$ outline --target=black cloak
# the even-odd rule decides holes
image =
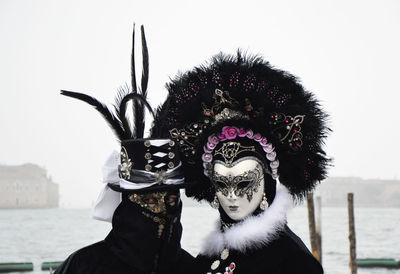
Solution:
[[[187,269],[194,265],[194,258],[188,253],[181,248],[180,243],[182,228],[180,221],[181,209],[181,205],[178,211],[167,223],[160,238],[158,238],[158,224],[148,216],[156,217],[160,216],[145,210],[146,216],[142,213],[144,209],[138,205],[124,198],[121,203],[117,208],[113,216],[112,224],[113,228],[105,239],[92,245],[83,248],[70,255],[58,269],[57,267],[56,274],[77,274],[82,273],[89,274],[108,274],[113,273],[124,274],[177,273],[189,273]]]

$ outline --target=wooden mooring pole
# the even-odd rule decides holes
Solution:
[[[310,242],[313,256],[319,261],[321,262],[322,258],[321,248],[318,248],[322,245],[320,245],[321,241],[320,239],[321,235],[320,234],[320,228],[318,232],[317,233],[315,215],[315,211],[313,195],[311,192],[307,197],[308,218],[309,224]],[[319,231],[319,236],[318,234]]]
[[[347,197],[348,201],[348,210],[349,230],[350,251],[350,266],[351,274],[355,274],[357,273],[356,252],[356,239],[355,232],[354,211],[354,197],[353,193],[348,193]]]
[[[322,265],[322,262],[322,217],[322,211],[321,213],[322,208],[321,199],[321,195],[320,197],[319,195],[315,197],[315,217],[316,229],[317,245],[317,249],[319,256],[319,260]]]

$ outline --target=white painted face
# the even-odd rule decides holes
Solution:
[[[254,212],[262,200],[264,189],[264,172],[261,164],[253,157],[248,157],[248,159],[240,159],[228,166],[221,162],[217,161],[214,165],[214,173],[212,177],[212,181],[216,190],[216,194],[222,208],[231,219],[236,220],[241,220]]]

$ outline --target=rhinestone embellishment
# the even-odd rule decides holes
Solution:
[[[220,264],[220,262],[221,261],[217,260],[213,262],[211,266],[211,269],[214,270],[218,268]]]
[[[220,256],[222,260],[226,260],[228,258],[229,254],[229,250],[228,249],[224,249],[221,253],[221,256]]]
[[[233,262],[232,261],[229,265],[229,266],[224,267],[225,271],[224,270],[223,274],[233,274],[234,271],[236,267],[236,264]],[[223,262],[224,261],[229,257],[229,249],[226,248],[221,252],[220,257]],[[221,262],[220,260],[215,260],[211,265],[211,270],[216,270],[220,266]],[[216,274],[222,274],[221,272],[217,272]],[[207,274],[212,274],[211,272],[207,272]]]
[[[128,154],[125,148],[122,145],[120,154],[121,158],[121,163],[119,166],[119,176],[123,178],[124,179],[130,179],[130,172],[132,168],[133,164],[131,160],[130,158],[129,160]]]
[[[224,274],[233,274],[234,269],[235,271],[236,265],[234,262],[231,262],[229,266],[225,268],[225,270]]]

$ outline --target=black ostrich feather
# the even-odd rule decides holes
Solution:
[[[142,53],[142,63],[143,65],[142,70],[141,87],[142,88],[138,89],[136,83],[134,50],[133,46],[131,59],[132,61],[131,65],[132,79],[132,94],[140,94],[146,102],[147,94],[147,90],[149,74],[149,61],[148,50],[144,31],[144,27],[142,24],[141,29]],[[141,100],[135,100],[133,103],[134,123],[133,124],[133,138],[143,138],[144,134],[145,124],[145,107]],[[134,43],[134,31],[133,33],[133,45]]]
[[[145,34],[144,27],[142,24],[141,28],[142,48],[142,66],[143,66],[142,70],[141,87],[141,91],[144,98],[147,98],[147,90],[149,75],[149,60],[148,49]]]
[[[273,144],[280,164],[278,169],[280,182],[288,188],[295,198],[300,200],[322,180],[327,177],[327,169],[330,165],[331,160],[324,153],[324,140],[330,131],[327,125],[328,116],[323,110],[315,96],[304,88],[296,77],[285,71],[275,68],[260,56],[244,54],[239,51],[236,55],[216,54],[211,61],[179,75],[171,80],[167,85],[169,93],[167,100],[158,110],[152,130],[152,136],[168,137],[170,130],[177,131],[186,131],[188,126],[195,124],[200,125],[204,124],[205,119],[214,119],[211,111],[216,106],[215,110],[217,114],[226,107],[249,117],[248,119],[236,120],[232,118],[215,124],[204,129],[192,138],[188,146],[182,146],[182,151],[184,156],[185,180],[192,186],[186,189],[186,194],[200,200],[205,199],[211,202],[214,197],[210,180],[203,173],[203,165],[202,156],[207,139],[211,134],[220,132],[223,126],[234,126],[238,128],[250,129],[259,133]],[[281,138],[280,132],[276,129],[282,125],[274,125],[274,113],[282,114],[286,117],[302,116],[305,120],[301,122],[302,143],[295,150],[293,144]],[[215,101],[216,90],[227,91],[232,99],[230,105],[224,105]]]
[[[131,62],[131,82],[132,92],[133,94],[137,94],[138,92],[136,80],[135,56],[135,24],[133,24],[132,41]],[[138,135],[134,133],[136,133],[137,129],[136,124],[137,126],[137,121],[138,119],[136,117],[141,114],[139,113],[141,112],[139,102],[134,101],[132,105],[132,112],[135,118],[134,117],[132,132],[132,136],[136,137]]]
[[[129,87],[126,83],[125,86],[121,86],[118,90],[118,92],[115,98],[115,104],[114,106],[117,117],[120,120],[123,127],[128,136],[133,136],[134,129],[132,128],[131,124],[127,118],[126,115],[126,110],[123,111],[125,112],[121,112],[121,108],[120,108],[122,101],[126,95],[127,96],[131,92]]]
[[[127,133],[124,129],[120,120],[109,110],[107,106],[93,97],[90,96],[82,93],[75,92],[63,90],[61,90],[61,95],[62,95],[74,98],[85,102],[93,106],[105,119],[108,122],[112,129],[120,140],[126,139],[128,135]]]
[[[137,92],[136,78],[135,65],[135,50],[134,46],[135,42],[135,22],[133,25],[132,39],[132,43],[131,60],[131,80],[132,92],[135,93]]]
[[[155,115],[150,105],[144,97],[140,94],[130,93],[126,94],[127,91],[121,88],[116,98],[116,104],[115,108],[117,113],[117,117],[111,112],[105,104],[99,101],[95,98],[91,96],[81,93],[63,90],[61,90],[61,94],[65,96],[71,97],[85,102],[95,107],[96,110],[104,117],[120,140],[134,138],[132,131],[130,131],[130,127],[129,122],[125,114],[127,107],[127,103],[131,100],[138,103],[144,107],[146,107],[154,119]]]

